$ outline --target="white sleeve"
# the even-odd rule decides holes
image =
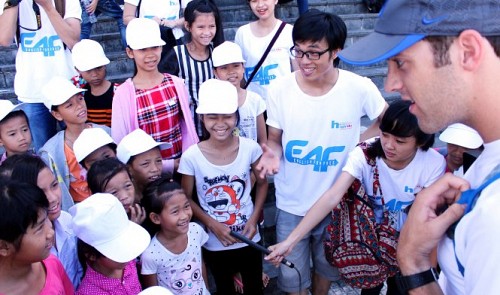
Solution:
[[[141,274],[144,275],[148,275],[157,274],[158,268],[158,267],[154,261],[154,254],[151,253],[154,251],[150,251],[150,247],[152,247],[153,240],[150,244],[142,254],[141,257]]]
[[[381,114],[385,107],[386,103],[378,88],[369,78],[363,77],[365,80],[364,87],[365,93],[364,106],[363,104],[364,113],[372,120],[376,118]]]
[[[124,2],[132,5],[137,7],[139,5],[139,1],[141,0],[124,0]]]
[[[195,171],[194,162],[196,161],[194,158],[195,156],[193,152],[196,145],[193,145],[185,151],[182,155],[180,159],[178,170],[178,173],[193,176],[195,175]]]
[[[64,19],[73,18],[75,18],[81,20],[82,11],[81,8],[79,0],[66,0],[65,10]]]
[[[364,153],[360,147],[355,147],[349,154],[346,163],[342,169],[342,171],[349,173],[351,175],[357,179],[362,180],[363,178],[363,169],[366,162],[366,159]]]

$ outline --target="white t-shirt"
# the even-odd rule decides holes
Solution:
[[[446,284],[441,285],[446,295],[463,294],[472,295],[495,294],[500,291],[500,268],[498,264],[500,259],[500,181],[496,181],[483,190],[472,211],[463,217],[457,226],[455,232],[455,249],[453,245],[453,241],[446,236],[441,241],[438,248],[438,261],[446,277]],[[475,162],[466,172],[464,178],[469,181],[472,188],[477,188],[484,182],[489,174],[500,161],[500,139],[484,145],[485,149]],[[465,270],[463,277],[460,272],[455,258],[455,250],[458,258]]]
[[[366,114],[371,120],[377,118],[382,112],[386,104],[379,91],[370,79],[339,69],[339,76],[336,84],[329,92],[321,96],[310,96],[303,92],[297,84],[294,72],[277,81],[269,89],[267,125],[282,130],[282,143],[283,153],[280,163],[280,169],[274,180],[276,188],[276,203],[278,208],[294,215],[304,216],[321,195],[331,186],[339,175],[350,151],[355,147],[359,140],[360,130],[360,118]]]
[[[165,19],[170,20],[175,20],[179,19],[180,9],[184,9],[191,0],[168,0],[164,1],[152,0],[141,0],[141,4],[139,13],[139,17],[153,18],[154,16]],[[181,28],[177,27],[173,29],[173,33],[176,39],[180,38],[184,35]],[[139,0],[125,0],[125,2],[135,6],[139,6]]]
[[[158,285],[167,288],[175,294],[184,295],[210,295],[202,276],[202,263],[201,246],[207,241],[208,237],[207,233],[197,224],[192,222],[189,224],[188,239],[188,243],[186,248],[182,253],[178,254],[173,253],[163,246],[155,235],[146,249],[141,256],[142,265],[141,274],[146,275],[157,274]]]
[[[237,127],[238,135],[257,141],[257,117],[262,114],[263,114],[266,109],[265,101],[256,93],[251,91],[247,91],[246,99],[242,106],[239,107],[238,110],[240,117],[239,125]]]
[[[433,149],[426,151],[418,149],[412,161],[404,168],[400,170],[395,170],[389,167],[382,158],[376,158],[376,164],[378,169],[380,186],[382,193],[381,197],[379,190],[374,197],[373,186],[373,167],[368,164],[361,147],[356,147],[349,155],[346,164],[342,170],[348,173],[354,177],[361,180],[371,201],[375,206],[375,214],[378,222],[382,221],[383,207],[382,198],[389,213],[389,217],[392,227],[400,231],[406,219],[407,214],[403,211],[412,204],[415,198],[415,194],[419,193],[422,189],[430,185],[443,175],[446,167],[446,162],[443,156]]]
[[[37,24],[36,17],[33,7],[33,0],[20,1],[19,8],[19,16],[20,34],[19,47],[16,58],[16,72],[14,84],[15,92],[20,101],[30,103],[42,103],[44,99],[41,93],[43,86],[54,76],[61,76],[69,79],[77,74],[72,62],[71,53],[68,47],[65,48],[63,43],[55,30],[43,8],[39,6],[42,27],[37,31]],[[65,13],[64,19],[74,18],[81,21],[81,7],[78,0],[66,0]]]
[[[293,26],[287,24],[276,41],[271,50],[247,89],[259,94],[267,102],[267,90],[269,85],[276,79],[291,73],[291,66],[290,61],[291,57],[289,49],[293,46],[292,33]],[[235,42],[241,47],[245,61],[245,78],[248,79],[257,63],[261,58],[278,29],[282,21],[277,21],[274,30],[266,36],[262,37],[256,37],[252,32],[249,24],[239,27],[235,36]]]
[[[178,173],[195,176],[197,193],[200,206],[209,216],[224,224],[234,231],[241,233],[247,221],[253,212],[254,205],[250,197],[251,185],[251,172],[250,165],[258,160],[262,153],[260,146],[253,140],[242,137],[239,137],[239,148],[237,157],[233,162],[227,165],[220,166],[210,163],[205,157],[197,145],[193,145],[182,155],[178,169]],[[211,251],[217,251],[241,248],[247,245],[243,243],[236,243],[228,247],[224,247],[213,233],[208,230],[209,238],[204,247]],[[260,236],[258,231],[252,240],[257,243],[260,239]]]

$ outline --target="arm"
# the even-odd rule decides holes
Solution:
[[[14,39],[16,33],[17,25],[17,20],[18,16],[19,6],[16,6],[3,11],[3,15],[0,15],[0,27],[2,28],[0,31],[0,46],[10,46]]]
[[[257,166],[255,167],[259,177],[264,179],[266,175],[272,175],[278,173],[279,169],[280,161],[283,151],[282,144],[282,130],[269,126],[269,130],[267,143],[262,145],[263,153],[261,157]]]
[[[343,196],[355,179],[352,175],[344,171],[330,189],[326,191],[307,213],[299,224],[290,234],[284,242],[268,247],[273,252],[264,258],[277,266],[281,262],[282,258],[289,254],[298,242],[330,213],[332,209],[336,207],[342,199]]]
[[[214,233],[221,243],[225,246],[232,245],[238,241],[230,235],[230,228],[218,222],[207,214],[193,199],[192,197],[195,184],[195,177],[191,175],[187,175],[183,174],[182,177],[181,185],[187,196],[190,201],[191,207],[193,212],[193,216],[199,219],[208,229]]]
[[[56,9],[52,1],[48,0],[33,0],[38,4],[44,9],[52,25],[56,31],[63,43],[67,45],[69,49],[72,49],[75,44],[80,41],[80,33],[81,23],[79,19],[71,18],[63,19],[59,13]]]
[[[386,103],[382,112],[370,126],[361,134],[360,138],[360,142],[366,141],[366,140],[379,135],[380,130],[379,129],[380,124],[383,117],[388,107],[387,103]]]
[[[257,142],[261,145],[266,143],[267,139],[267,135],[266,126],[263,113],[257,116]]]
[[[127,25],[132,19],[136,18],[137,8],[137,6],[135,6],[129,3],[125,2],[124,4],[123,19],[124,24]]]
[[[267,179],[257,178],[256,181],[256,196],[255,200],[254,209],[251,216],[247,222],[243,231],[243,235],[244,235],[251,239],[253,238],[257,231],[257,223],[262,212],[262,209],[267,196],[268,186]],[[257,161],[252,164],[252,170],[254,170],[256,165]]]
[[[157,278],[157,274],[153,274],[149,275],[142,275],[142,282],[144,289],[145,289],[152,286],[157,286],[158,284]]]

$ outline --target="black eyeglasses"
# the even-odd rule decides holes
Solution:
[[[290,51],[291,55],[297,58],[303,58],[304,54],[310,60],[319,60],[321,56],[322,55],[330,51],[330,49],[329,48],[325,50],[320,52],[308,51],[303,51],[298,49],[294,46],[290,48]]]

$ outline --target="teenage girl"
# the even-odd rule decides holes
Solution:
[[[0,184],[0,223],[0,268],[0,294],[18,295],[47,294],[73,294],[74,288],[62,265],[56,257],[50,254],[54,241],[54,232],[48,214],[49,203],[43,191],[34,185],[3,180]]]
[[[212,70],[213,66],[211,58],[211,53],[213,49],[224,41],[222,25],[218,9],[214,2],[210,0],[193,0],[187,6],[184,13],[184,25],[187,32],[185,37],[186,43],[182,45],[176,46],[171,54],[167,59],[169,61],[168,65],[160,66],[160,70],[171,73],[183,79],[187,86],[190,99],[191,114],[194,119],[199,137],[202,135],[200,123],[198,117],[194,112],[198,103],[198,91],[201,84],[205,81],[214,77]]]
[[[211,79],[202,84],[200,91],[200,103],[196,109],[208,138],[187,150],[181,159],[179,171],[182,175],[182,186],[191,202],[192,209],[195,217],[200,220],[207,229],[209,234],[208,242],[204,245],[204,257],[214,277],[218,293],[231,295],[234,291],[233,278],[234,273],[241,273],[246,294],[262,294],[262,261],[260,252],[230,236],[231,231],[238,232],[257,242],[261,239],[257,229],[257,223],[267,192],[267,181],[259,178],[256,183],[256,191],[255,206],[250,196],[251,184],[251,174],[262,153],[260,146],[253,140],[232,135],[238,121],[238,95],[235,87],[226,81]],[[199,204],[192,201],[197,193]]]
[[[247,0],[252,11],[258,19],[248,24],[244,25],[237,30],[235,37],[235,41],[241,48],[243,52],[243,57],[246,61],[245,68],[245,78],[248,79],[254,68],[263,55],[269,44],[281,25],[282,21],[276,18],[275,11],[277,0]],[[267,100],[267,88],[276,79],[292,72],[292,70],[298,69],[295,60],[291,58],[290,49],[293,45],[292,34],[292,26],[288,23],[279,36],[265,60],[249,85],[248,89],[260,95],[265,100]]]
[[[416,117],[409,112],[410,101],[400,101],[391,104],[385,113],[380,124],[380,137],[368,141],[368,155],[376,159],[379,174],[380,188],[379,192],[373,192],[373,167],[368,164],[361,147],[357,147],[351,152],[340,176],[330,189],[321,197],[307,213],[296,229],[291,233],[285,241],[270,247],[273,252],[264,259],[277,263],[292,250],[295,245],[316,225],[328,215],[338,204],[349,187],[356,178],[361,180],[374,207],[377,222],[381,222],[383,210],[388,210],[390,220],[395,230],[400,231],[406,219],[407,209],[413,202],[417,194],[424,188],[430,185],[444,173],[446,164],[443,156],[433,149],[429,149],[434,144],[434,134],[424,134],[419,128]],[[388,278],[388,294],[399,294],[393,278]],[[383,284],[373,289],[362,290],[362,294],[379,294]]]
[[[87,174],[87,181],[92,194],[99,193],[108,193],[113,195],[118,199],[125,209],[130,220],[138,224],[142,224],[146,217],[144,209],[141,205],[135,202],[136,198],[136,192],[133,180],[126,165],[116,158],[109,158],[95,162],[96,165],[92,165]]]
[[[128,79],[116,89],[112,109],[112,129],[111,133],[114,141],[118,143],[128,134],[137,129],[142,129],[157,142],[170,142],[173,146],[162,151],[163,165],[163,172],[172,174],[176,169],[181,153],[191,145],[197,143],[198,139],[189,108],[189,102],[183,81],[175,76],[160,73],[157,67],[160,60],[161,46],[165,43],[160,37],[160,33],[157,23],[150,19],[142,18],[135,18],[127,25],[127,55],[134,60],[137,70],[134,77]]]
[[[143,201],[149,215],[150,220],[157,226],[158,230],[152,239],[150,244],[141,257],[143,283],[145,288],[151,286],[161,286],[167,288],[175,294],[190,295],[210,295],[205,283],[206,273],[203,266],[201,252],[201,247],[208,239],[208,235],[197,223],[191,222],[192,212],[190,202],[179,184],[167,178],[161,178],[148,185]]]

